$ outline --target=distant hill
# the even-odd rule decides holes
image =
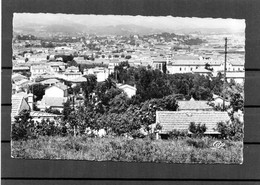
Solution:
[[[185,28],[177,29],[179,28],[171,29],[156,29],[144,26],[140,26],[132,24],[124,24],[113,26],[90,26],[77,23],[63,22],[59,24],[53,24],[45,25],[29,23],[24,24],[14,25],[14,32],[17,32],[27,34],[33,34],[37,36],[41,36],[41,34],[45,33],[62,33],[67,34],[84,33],[100,35],[120,35],[124,36],[137,34],[142,35],[147,35],[157,33],[161,33],[165,32],[182,34],[199,33],[205,34],[216,33],[229,33],[232,31],[225,28],[216,28],[218,29],[210,28]]]
[[[111,26],[89,26],[80,24],[72,23],[74,24],[67,23],[69,24],[63,24],[41,25],[36,25],[28,24],[24,25],[14,26],[14,31],[17,32],[21,32],[34,34],[36,35],[43,31],[45,32],[52,33],[62,33],[71,34],[77,32],[84,32],[89,34],[106,35],[124,35],[122,36],[129,35],[137,34],[141,35],[164,32],[166,30],[155,29],[147,27],[134,25],[130,24]]]

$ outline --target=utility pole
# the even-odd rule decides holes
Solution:
[[[225,38],[225,53],[223,54],[225,54],[224,69],[224,77],[223,92],[223,112],[225,110],[225,106],[226,92],[226,68],[227,54],[227,38]]]

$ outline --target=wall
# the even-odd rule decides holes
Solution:
[[[64,97],[65,95],[63,90],[55,86],[53,86],[51,87],[46,89],[45,92],[45,96],[48,97]]]

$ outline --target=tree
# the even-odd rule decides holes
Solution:
[[[126,94],[124,93],[120,93],[122,94],[117,95],[112,99],[109,101],[109,105],[110,109],[109,108],[109,113],[121,113],[126,111],[128,107],[129,106],[127,102],[128,98]]]
[[[77,62],[74,60],[70,60],[72,61],[68,61],[67,64],[69,67],[72,66],[78,67],[79,66]]]
[[[81,87],[84,93],[85,97],[85,98],[89,98],[90,92],[91,94],[94,90],[97,84],[97,79],[95,75],[85,75],[87,76],[83,76],[87,79],[87,82],[83,82],[81,83]]]
[[[25,140],[33,137],[33,132],[32,130],[34,126],[34,121],[33,123],[32,118],[30,115],[30,111],[26,110],[22,110],[19,114],[18,116],[14,117],[15,120],[12,126],[11,136],[13,140],[21,140],[19,139]]]
[[[42,99],[44,94],[45,94],[45,89],[49,86],[47,85],[43,85],[39,83],[40,84],[34,84],[30,86],[29,87],[29,91],[33,93],[36,97],[35,101],[38,101]]]
[[[243,111],[244,109],[244,100],[241,94],[237,93],[233,94],[231,96],[230,104],[232,108],[233,112],[234,110],[235,112],[239,110]]]
[[[62,113],[63,117],[63,121],[66,121],[69,117],[69,116],[73,110],[71,107],[71,103],[68,99],[63,105],[63,109]]]

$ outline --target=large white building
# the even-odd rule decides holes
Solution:
[[[107,68],[101,67],[94,67],[96,68],[84,69],[84,75],[88,75],[92,74],[96,76],[97,78],[97,82],[101,82],[106,80],[108,78],[109,74],[109,70]]]

